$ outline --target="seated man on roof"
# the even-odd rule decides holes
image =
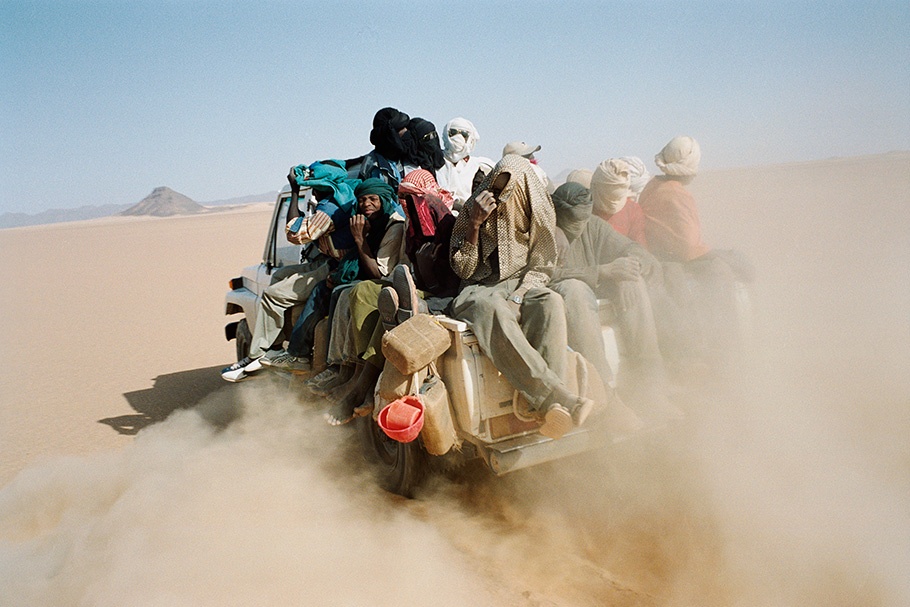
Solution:
[[[540,167],[537,159],[534,154],[542,149],[540,145],[533,146],[522,141],[514,141],[505,145],[503,149],[502,156],[504,157],[511,154],[522,156],[530,162],[534,172],[543,184],[548,193],[552,193],[556,187],[550,181],[544,170]]]
[[[375,148],[365,155],[345,162],[349,170],[357,169],[357,177],[362,180],[373,178],[381,179],[396,189],[402,178],[409,172],[418,168],[422,168],[433,173],[443,166],[444,160],[438,134],[433,123],[419,117],[411,118],[406,114],[394,108],[389,107],[379,110],[374,116],[370,139]]]
[[[450,254],[452,268],[462,280],[463,288],[451,305],[454,317],[468,322],[482,350],[502,374],[527,400],[532,410],[542,419],[541,434],[555,439],[585,421],[594,406],[593,402],[569,391],[563,382],[567,361],[566,313],[562,298],[548,287],[556,259],[556,221],[552,200],[526,157],[509,154],[500,160],[462,209],[453,229]]]
[[[328,277],[330,263],[337,263],[345,251],[344,229],[334,232],[335,224],[342,225],[346,218],[342,209],[354,203],[354,187],[359,181],[348,179],[340,161],[326,161],[291,168],[288,178],[291,188],[291,201],[288,209],[286,233],[287,239],[294,244],[305,244],[316,241],[324,256],[319,262],[283,267],[272,275],[272,284],[262,293],[252,332],[250,355],[222,370],[222,378],[228,381],[236,382],[261,369],[263,358],[282,333],[286,311],[296,305],[305,304],[316,284]],[[316,212],[304,218],[300,215],[299,203],[300,187],[311,187],[317,201]],[[284,351],[274,351],[280,357]]]
[[[594,205],[593,213],[606,221],[620,234],[633,240],[647,249],[647,240],[645,234],[645,219],[644,214],[637,201],[640,192],[651,177],[640,159],[633,157],[625,157],[616,159],[609,159],[600,163],[592,175],[589,187]]]
[[[341,359],[354,359],[358,372],[350,381],[334,389],[335,405],[326,417],[330,425],[343,425],[358,415],[370,412],[373,389],[385,362],[381,349],[383,332],[420,309],[435,313],[443,313],[457,291],[460,282],[448,265],[448,244],[455,218],[445,203],[451,199],[449,193],[439,188],[429,171],[419,169],[409,173],[399,186],[399,202],[405,210],[404,256],[392,272],[392,286],[385,280],[363,280],[350,290],[349,299],[351,339],[333,323],[332,346],[340,334],[352,352],[341,352]],[[413,263],[413,276],[407,263]]]
[[[333,273],[314,287],[303,311],[298,319],[290,338],[286,357],[269,361],[272,366],[292,369],[304,359],[308,362],[312,355],[316,324],[325,317],[329,310],[331,293],[334,288],[358,280],[376,279],[386,275],[399,261],[403,235],[403,221],[393,188],[380,179],[372,178],[359,183],[354,191],[357,202],[357,213],[349,217],[349,229],[353,246],[339,262]],[[341,321],[348,324],[351,317],[347,316]]]
[[[375,148],[363,156],[346,161],[347,167],[358,179],[379,178],[396,189],[405,171],[404,161],[407,156],[407,148],[402,138],[406,135],[410,117],[405,113],[391,107],[378,110],[374,116],[369,138]]]
[[[679,417],[679,412],[667,401],[667,384],[647,282],[661,281],[660,265],[648,252],[628,238],[619,234],[606,222],[592,215],[592,201],[589,191],[577,183],[566,182],[553,193],[557,224],[567,240],[566,247],[560,251],[559,265],[553,272],[551,288],[564,297],[568,314],[568,345],[592,363],[605,383],[612,381],[612,370],[608,364],[600,331],[591,329],[601,325],[597,298],[606,298],[612,305],[621,359],[618,382],[620,395],[643,417],[652,421],[662,421],[669,417]]]
[[[696,319],[703,353],[723,359],[731,346],[736,345],[738,321],[734,292],[734,285],[737,280],[747,282],[752,281],[753,269],[749,261],[734,250],[713,250],[703,241],[698,208],[694,198],[686,187],[697,175],[701,154],[697,141],[690,137],[682,136],[672,139],[655,157],[655,162],[664,174],[651,179],[641,192],[639,202],[645,217],[645,233],[649,249],[663,264],[667,289],[671,296]]]
[[[442,135],[445,163],[437,172],[436,176],[439,187],[450,192],[453,199],[451,208],[458,212],[473,192],[478,172],[482,175],[489,173],[495,163],[490,159],[472,154],[480,135],[471,121],[461,117],[455,117],[447,123]]]

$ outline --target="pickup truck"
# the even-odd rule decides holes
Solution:
[[[428,471],[475,459],[482,459],[494,474],[500,475],[546,462],[574,455],[609,444],[610,438],[596,423],[574,429],[555,441],[537,432],[540,424],[522,415],[519,395],[480,350],[470,327],[464,322],[445,317],[436,318],[450,332],[451,346],[436,362],[436,369],[446,388],[451,418],[457,437],[456,445],[444,455],[432,455],[426,450],[420,437],[412,442],[403,443],[390,439],[379,427],[373,415],[355,419],[366,457],[376,465],[383,486],[392,492],[410,496]],[[268,230],[262,259],[259,264],[245,268],[239,277],[231,278],[225,306],[225,314],[234,318],[225,327],[226,339],[235,341],[237,360],[248,355],[251,337],[250,328],[254,323],[258,301],[277,268],[312,259],[319,255],[315,248],[290,244],[284,236],[285,219],[291,196],[287,185],[278,195]],[[609,361],[615,373],[618,369],[619,355],[613,330],[605,322],[601,328]],[[301,206],[306,197],[304,189],[301,193]],[[604,305],[603,316],[606,321],[608,312]],[[290,317],[285,326],[293,326]]]

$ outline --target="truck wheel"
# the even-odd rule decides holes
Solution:
[[[400,443],[388,437],[373,419],[372,414],[356,419],[364,456],[377,470],[380,484],[386,490],[405,497],[411,498],[425,476],[427,465],[427,456],[418,440],[407,443]]]
[[[235,341],[237,360],[241,360],[249,355],[252,339],[252,335],[245,318],[238,323]]]

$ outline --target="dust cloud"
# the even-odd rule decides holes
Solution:
[[[118,452],[53,461],[23,471],[0,494],[0,598],[0,604],[31,606],[90,605],[377,605],[420,604],[430,597],[440,605],[463,605],[484,590],[461,557],[432,526],[416,518],[347,463],[358,455],[311,410],[303,409],[277,387],[251,383],[239,386],[240,408],[220,394],[194,411],[177,412],[166,421],[141,432],[133,444]],[[218,429],[237,414],[240,418]]]
[[[708,173],[692,182],[709,244],[740,249],[756,263],[754,340],[744,360],[733,370],[676,395],[688,418],[678,425],[592,453],[496,478],[477,465],[431,478],[413,501],[380,492],[361,460],[354,432],[322,424],[317,403],[300,403],[286,388],[263,381],[242,383],[141,432],[122,452],[52,461],[25,470],[0,492],[0,605],[486,605],[528,607],[567,606],[901,606],[910,604],[910,295],[910,261],[910,153]]]

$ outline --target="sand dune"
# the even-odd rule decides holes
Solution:
[[[886,155],[704,173],[693,182],[708,244],[745,250],[757,264],[758,277],[753,289],[758,335],[753,362],[737,385],[690,402],[690,422],[676,434],[498,479],[469,469],[460,480],[437,480],[415,501],[402,501],[378,491],[361,468],[352,432],[328,428],[318,418],[319,403],[300,403],[284,384],[269,379],[228,386],[216,372],[233,358],[233,346],[223,340],[223,296],[229,278],[261,257],[269,209],[162,219],[121,218],[0,231],[4,371],[0,378],[0,543],[0,605],[315,605],[482,604],[511,606],[678,605],[906,605],[910,600],[910,442],[910,237],[910,152]]]

